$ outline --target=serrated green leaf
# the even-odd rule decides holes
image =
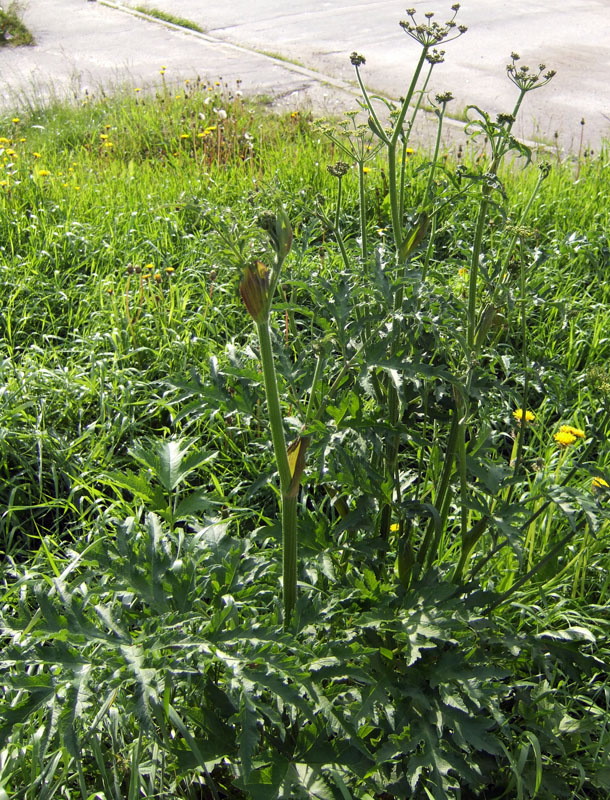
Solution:
[[[260,739],[260,733],[258,727],[258,716],[254,705],[246,692],[242,691],[240,699],[240,707],[237,718],[240,728],[238,739],[239,754],[242,772],[247,782],[252,768],[252,758],[258,746]]]

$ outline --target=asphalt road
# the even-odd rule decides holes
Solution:
[[[364,79],[372,90],[394,98],[404,93],[420,50],[397,23],[406,17],[404,0],[291,0],[231,0],[223,3],[198,0],[150,0],[150,6],[197,22],[205,31],[204,35],[193,34],[126,13],[127,0],[119,4],[97,0],[28,0],[24,16],[37,40],[36,47],[0,50],[0,104],[7,108],[47,97],[50,90],[79,97],[83,91],[125,83],[147,85],[159,81],[159,66],[166,65],[166,79],[179,81],[197,75],[230,83],[240,80],[243,91],[264,93],[286,107],[309,106],[321,114],[354,106],[354,73],[348,57],[354,49],[366,56]],[[565,0],[561,3],[533,0],[465,0],[456,20],[470,29],[463,37],[447,44],[445,62],[434,68],[430,92],[451,91],[456,99],[450,108],[457,117],[469,103],[493,113],[512,111],[517,90],[506,78],[505,68],[514,50],[534,69],[541,61],[558,73],[548,86],[528,94],[515,132],[526,139],[560,144],[564,149],[577,151],[583,133],[585,145],[598,149],[603,138],[610,135],[610,0]],[[431,6],[440,22],[450,15],[451,2],[410,2],[420,16]],[[134,7],[141,0],[128,0]]]

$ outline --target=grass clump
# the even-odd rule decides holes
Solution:
[[[370,124],[350,115],[323,137],[305,114],[266,116],[227,87],[195,80],[173,89],[163,79],[156,91],[86,98],[80,107],[58,105],[2,121],[0,134],[0,501],[2,676],[0,683],[0,785],[9,796],[216,798],[298,798],[388,800],[407,798],[606,798],[609,790],[610,714],[607,701],[608,508],[610,409],[608,286],[602,278],[609,260],[608,153],[572,161],[517,170],[509,158],[529,155],[510,135],[511,122],[471,108],[472,157],[456,159],[434,144],[429,155],[408,146],[411,110],[391,108],[387,119],[368,95]],[[413,36],[451,36],[455,26],[437,28],[405,21]],[[436,99],[440,126],[450,97]]]
[[[159,20],[171,23],[171,24],[201,33],[205,33],[204,29],[196,23],[188,19],[174,15],[168,12],[146,5],[138,5],[134,7],[136,11]]]
[[[18,4],[15,2],[10,2],[6,10],[0,5],[0,47],[7,46],[14,46],[12,47],[34,44],[34,38],[23,22],[20,13]]]

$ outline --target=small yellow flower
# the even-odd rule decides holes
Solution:
[[[370,173],[371,172],[371,168],[365,166],[365,167],[362,168],[363,173],[366,174]]]
[[[400,528],[400,527],[399,523],[392,523],[390,527],[390,532],[398,532]]]
[[[469,271],[467,267],[461,267],[463,268],[459,268],[458,273],[460,277],[464,277],[468,276]]]
[[[566,447],[572,444],[576,441],[576,438],[572,433],[560,431],[554,435],[554,440],[562,447]]]
[[[154,263],[151,263],[153,262],[145,264],[142,268],[144,272],[150,272],[154,271],[155,267]]]
[[[113,142],[109,141],[105,141],[103,146],[110,149],[111,148],[115,147],[114,146]]]
[[[80,186],[78,185],[74,185],[73,188],[74,190],[78,191],[80,190]]]
[[[141,92],[141,88],[137,87],[134,90],[135,93],[137,93]]]
[[[610,488],[610,486],[607,481],[599,477],[595,477],[592,482],[592,489],[595,490],[602,489],[606,489]]]
[[[38,159],[42,157],[41,154],[35,151],[32,154],[34,158]]]
[[[20,122],[20,118],[16,117],[12,119],[12,123],[14,124],[18,124]]]
[[[22,143],[26,142],[26,138],[24,137],[20,137],[19,141]]]
[[[581,429],[568,425],[562,425],[559,432],[568,433],[572,435],[577,438],[584,439],[585,437],[585,432]]]
[[[107,134],[102,134],[104,133],[100,134],[100,139],[105,140],[107,140],[109,138]]]
[[[146,272],[141,275],[142,280],[146,280],[150,278],[151,277],[151,273],[150,272]]]
[[[153,275],[155,282],[160,283],[162,280],[162,274],[158,271]]]
[[[38,175],[42,177],[45,177],[50,175],[51,174],[49,170],[43,169],[42,169],[38,171]]]
[[[165,270],[165,271],[167,274],[171,274],[175,272],[175,269],[172,267],[167,267]]]
[[[535,416],[532,411],[526,410],[524,414],[523,409],[519,408],[513,412],[513,417],[520,423],[524,418],[526,422],[532,422],[535,420]]]
[[[0,137],[0,144],[10,144],[11,140],[8,138],[4,137]]]
[[[406,151],[405,151],[407,155],[413,155],[414,153],[414,149],[410,148],[406,148]]]
[[[190,135],[186,133],[182,133],[180,136],[180,137],[182,140],[189,139],[190,137]]]

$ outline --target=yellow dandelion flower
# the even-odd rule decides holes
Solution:
[[[73,188],[75,191],[79,191],[80,190],[80,186],[78,185],[74,185]]]
[[[371,172],[371,168],[365,166],[365,167],[362,168],[363,173],[366,174],[370,173]]]
[[[560,431],[554,435],[554,440],[562,447],[566,447],[572,444],[576,441],[576,438],[572,433]]]
[[[458,273],[460,277],[464,277],[468,276],[469,271],[467,267],[461,267],[463,268],[459,268]]]
[[[393,532],[398,532],[400,528],[400,527],[399,523],[393,523],[390,527],[390,531]]]
[[[22,143],[26,142],[26,138],[24,137],[20,137],[19,141]]]
[[[524,411],[520,407],[513,412],[513,417],[520,423],[524,418],[526,422],[533,422],[535,419],[535,415],[529,410]]]
[[[148,272],[147,273],[143,273],[141,276],[142,280],[146,280],[150,278],[152,273]]]
[[[577,438],[583,439],[585,438],[585,434],[584,430],[568,425],[562,425],[559,432],[568,433],[572,435]]]
[[[155,272],[153,277],[154,277],[155,282],[160,283],[162,280],[162,274],[158,271],[156,272]]]
[[[406,151],[405,151],[407,155],[413,155],[415,151],[411,148],[406,148]]]
[[[109,141],[105,141],[103,146],[107,148],[113,148],[114,146],[113,142]]]
[[[150,272],[154,271],[155,267],[154,263],[150,262],[151,263],[148,263],[143,266],[143,270],[146,272]]]
[[[38,159],[42,157],[41,154],[35,151],[32,154],[34,158]]]
[[[134,90],[135,93],[137,93],[141,92],[141,88],[137,87]]]
[[[50,175],[51,174],[49,170],[43,169],[42,169],[38,171],[38,175],[42,177],[45,177]]]
[[[606,480],[600,477],[595,477],[592,482],[592,486],[593,490],[600,489],[606,489],[610,488],[610,486]]]
[[[171,274],[175,272],[175,269],[172,267],[167,267],[165,270],[165,271],[167,274]]]
[[[4,137],[0,137],[0,144],[10,144],[11,140],[8,138]]]
[[[101,135],[100,133],[100,139],[105,140],[107,140],[109,138],[107,134],[102,133]]]
[[[12,123],[14,124],[18,124],[20,122],[20,118],[16,117],[12,119]]]
[[[18,153],[13,149],[9,148],[6,152],[8,156],[13,157],[18,157]]]
[[[180,136],[180,137],[182,140],[191,138],[190,137],[190,135],[186,133],[182,133]]]
[[[1,180],[0,183],[0,187],[2,187],[4,188],[8,186],[8,181],[6,180]]]

